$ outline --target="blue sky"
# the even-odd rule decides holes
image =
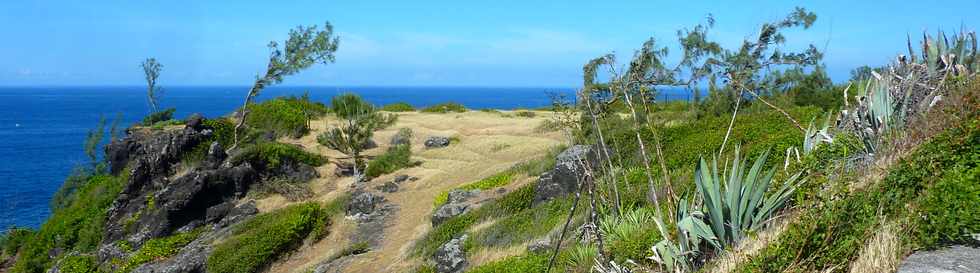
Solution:
[[[921,35],[922,30],[958,30],[962,25],[972,30],[980,26],[979,1],[947,1],[940,4],[914,4],[903,1],[817,1],[796,3],[789,1],[531,1],[361,1],[191,1],[183,0],[161,1],[124,0],[102,1],[47,1],[5,0],[0,3],[0,53],[0,85],[143,85],[139,62],[146,57],[155,57],[166,66],[160,80],[162,85],[249,85],[266,64],[268,41],[284,39],[290,27],[331,22],[342,39],[335,64],[317,67],[285,80],[286,85],[369,86],[507,86],[568,87],[581,85],[581,64],[598,55],[615,52],[624,60],[650,36],[675,45],[675,30],[702,22],[708,13],[714,14],[717,24],[709,35],[730,47],[756,34],[759,24],[781,18],[796,6],[803,6],[819,14],[817,22],[811,30],[788,32],[789,49],[812,43],[826,50],[825,62],[835,81],[847,80],[849,69],[865,64],[883,64],[904,51],[906,34]]]

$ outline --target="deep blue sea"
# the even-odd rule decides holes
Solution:
[[[101,116],[110,120],[121,114],[123,125],[133,124],[148,113],[144,86],[127,87],[0,87],[0,229],[12,226],[37,228],[48,215],[50,198],[75,166],[86,164],[82,143],[88,130],[96,126]],[[450,101],[458,102],[472,109],[493,108],[500,109],[533,108],[550,105],[549,93],[562,93],[574,98],[573,88],[451,87],[272,87],[262,92],[260,100],[286,95],[301,95],[308,91],[312,99],[328,103],[330,97],[343,92],[353,92],[378,105],[396,102],[406,102],[419,107]],[[194,112],[210,117],[225,115],[240,106],[248,87],[165,87],[161,102],[163,108],[176,107],[176,117],[181,119]],[[688,95],[681,90],[672,90],[659,95],[661,100],[687,99]]]

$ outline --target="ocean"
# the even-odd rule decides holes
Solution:
[[[0,229],[13,226],[36,228],[50,215],[49,204],[51,198],[74,167],[88,163],[82,147],[86,134],[103,117],[110,121],[117,116],[121,117],[121,126],[135,123],[148,113],[144,86],[126,87],[0,87]],[[564,94],[574,99],[573,88],[487,87],[271,87],[261,93],[260,100],[287,95],[301,95],[308,92],[313,100],[328,103],[330,97],[343,92],[357,93],[370,102],[379,105],[397,102],[407,102],[417,108],[449,101],[460,103],[471,109],[495,108],[500,109],[535,108],[550,105],[550,94]],[[162,108],[176,107],[175,117],[181,119],[192,113],[200,113],[207,117],[223,116],[240,106],[248,87],[165,87],[160,104]],[[669,90],[660,94],[659,100],[682,100],[690,98],[684,90]]]

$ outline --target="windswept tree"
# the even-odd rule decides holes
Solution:
[[[368,146],[375,130],[381,129],[393,123],[395,116],[382,114],[373,106],[355,94],[348,93],[335,96],[331,101],[331,111],[341,120],[341,124],[332,128],[318,136],[317,140],[320,144],[343,153],[351,158],[355,177],[360,177],[364,165],[361,154],[364,148]]]
[[[157,80],[162,70],[163,65],[158,62],[155,58],[148,58],[142,62],[141,66],[144,72],[146,83],[147,81],[147,98],[151,113],[155,113],[159,111],[158,106],[159,97],[162,95],[162,90],[157,85]]]
[[[230,149],[237,147],[239,140],[239,131],[245,124],[249,112],[248,107],[264,88],[283,82],[284,77],[295,74],[318,63],[327,64],[335,61],[334,52],[338,49],[339,39],[334,35],[332,26],[328,21],[321,30],[315,25],[307,27],[301,26],[291,30],[282,50],[276,41],[270,42],[268,46],[271,52],[265,74],[256,77],[257,78],[247,94],[243,105],[239,113],[239,120],[234,129],[234,143]]]

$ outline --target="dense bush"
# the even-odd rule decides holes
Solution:
[[[246,147],[239,155],[232,159],[232,163],[248,162],[259,169],[276,169],[282,164],[288,162],[301,163],[313,166],[320,166],[326,163],[326,158],[320,155],[304,151],[302,148],[294,145],[276,142],[263,142]]]
[[[518,117],[530,118],[534,118],[536,115],[536,113],[531,111],[521,110],[523,111],[518,111],[513,114]]]
[[[556,199],[556,200],[541,204],[532,209],[523,210],[512,214],[498,220],[488,227],[480,230],[473,236],[474,244],[479,247],[506,247],[522,243],[527,241],[547,234],[560,222],[566,218],[572,203],[570,199]]]
[[[950,130],[919,146],[912,154],[895,164],[882,180],[869,189],[853,193],[845,198],[831,202],[818,209],[806,211],[798,220],[792,223],[776,242],[771,243],[749,262],[741,266],[737,272],[770,272],[793,268],[799,271],[822,271],[827,268],[845,264],[855,258],[881,218],[894,219],[910,219],[918,224],[912,226],[915,238],[904,238],[903,241],[913,241],[920,248],[929,248],[963,239],[966,234],[980,230],[976,216],[977,187],[975,183],[976,169],[980,167],[980,160],[975,151],[980,148],[980,121],[972,121]],[[917,207],[919,212],[911,212],[907,209]],[[835,267],[838,271],[846,268]]]
[[[324,230],[324,226],[328,224],[328,212],[317,203],[304,203],[291,206],[268,213],[259,215],[235,227],[232,236],[216,245],[207,260],[207,272],[218,273],[258,272],[267,266],[277,258],[296,248],[305,238],[319,230]]]
[[[168,109],[150,114],[143,119],[140,124],[143,126],[152,126],[160,122],[166,122],[172,120],[175,112],[175,108],[168,108]]]
[[[106,217],[106,212],[116,198],[128,178],[124,176],[117,177],[100,174],[89,177],[87,182],[75,192],[70,205],[54,212],[38,231],[21,249],[21,255],[14,267],[13,272],[25,273],[30,272],[34,273],[43,272],[52,265],[52,261],[49,257],[49,251],[53,249],[61,249],[66,252],[75,251],[83,253],[95,251],[101,241]]]
[[[60,262],[60,272],[73,273],[95,273],[100,272],[97,266],[96,257],[89,255],[70,255],[63,258]]]
[[[24,228],[10,228],[0,234],[0,258],[16,256],[19,251],[34,235],[34,231]]]
[[[492,262],[473,268],[466,272],[475,273],[535,273],[546,272],[550,258],[550,255],[525,254],[524,255],[509,257],[499,261]]]
[[[412,112],[416,110],[412,105],[405,102],[396,102],[398,103],[393,103],[385,105],[380,109],[381,111],[394,112]]]
[[[188,232],[180,233],[165,237],[152,239],[145,242],[136,253],[132,254],[121,268],[119,272],[129,272],[141,265],[148,262],[167,258],[179,253],[180,249],[193,241],[199,236],[203,229],[198,229]]]
[[[369,177],[376,177],[393,172],[399,169],[411,166],[413,163],[411,159],[411,150],[410,145],[401,144],[390,148],[383,154],[371,160],[365,170],[365,175]]]
[[[446,102],[448,103],[443,103],[430,106],[421,110],[421,112],[428,113],[448,113],[452,112],[459,113],[465,112],[467,111],[466,107],[460,104],[452,102]]]
[[[309,125],[310,121],[327,113],[327,107],[321,103],[310,101],[308,96],[298,97],[282,97],[247,106],[250,112],[247,125],[260,130],[269,131],[280,137],[285,136],[297,138],[306,134],[309,130]]]
[[[211,144],[216,141],[224,148],[227,148],[233,145],[234,137],[234,124],[228,118],[220,118],[216,119],[207,119],[202,122],[205,128],[212,130],[212,134],[206,137],[186,154],[182,155],[185,162],[198,162],[204,159],[206,156]],[[244,143],[249,142],[248,137],[246,137]]]

